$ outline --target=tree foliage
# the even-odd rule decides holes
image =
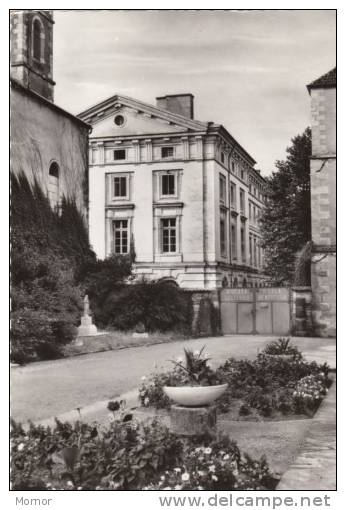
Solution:
[[[292,138],[290,146],[286,149],[287,155],[286,160],[276,161],[276,170],[268,179],[268,200],[261,217],[261,224],[263,239],[263,243],[266,253],[266,272],[276,281],[293,283],[295,263],[297,254],[311,238],[310,178],[311,131],[308,127],[303,133]]]
[[[11,176],[11,287],[12,307],[11,356],[13,361],[22,362],[38,358],[49,358],[58,356],[61,345],[72,340],[75,335],[82,307],[83,289],[80,284],[83,270],[96,260],[95,255],[90,248],[85,222],[74,202],[63,199],[60,214],[52,210],[46,196],[38,183],[30,184],[24,174],[17,176]]]

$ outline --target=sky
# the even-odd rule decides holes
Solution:
[[[306,85],[336,66],[336,19],[334,10],[172,11],[120,11],[95,10],[91,11],[55,11],[54,40],[54,59],[55,103],[76,114],[114,94],[126,95],[154,105],[155,98],[162,95],[191,92],[195,97],[195,119],[223,124],[227,129],[257,162],[257,166],[266,176],[274,170],[276,160],[285,158],[285,151],[292,137],[301,132],[310,124],[310,100]]]

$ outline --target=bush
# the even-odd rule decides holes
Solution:
[[[199,439],[195,438],[180,439],[156,420],[141,424],[126,420],[120,415],[105,429],[96,424],[87,424],[78,422],[74,424],[57,422],[54,428],[30,425],[30,429],[26,431],[18,424],[12,421],[11,470],[12,490],[143,490],[172,488],[184,490],[200,488],[218,490],[241,489],[272,489],[274,481],[265,460],[254,461],[246,455],[242,455],[236,444],[225,437]]]
[[[95,320],[100,326],[113,328],[123,330],[135,329],[139,325],[144,325],[145,330],[150,332],[159,331],[163,332],[172,330],[184,332],[189,332],[192,320],[192,306],[190,296],[178,288],[170,284],[163,282],[141,282],[128,285],[118,285],[116,290],[112,289],[101,305],[97,297],[95,311]]]
[[[60,355],[61,346],[69,342],[74,338],[83,306],[82,297],[84,290],[80,284],[84,269],[97,259],[89,246],[85,221],[73,201],[63,199],[60,213],[53,211],[46,196],[37,182],[31,185],[23,174],[16,177],[11,175],[11,281],[12,301],[11,360],[21,363],[35,359],[50,359]]]

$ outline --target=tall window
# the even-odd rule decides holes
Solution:
[[[224,175],[220,174],[219,175],[219,188],[220,202],[224,204],[226,203],[226,179]]]
[[[252,267],[253,263],[253,239],[251,233],[249,236],[249,243],[250,259],[250,264]]]
[[[125,176],[117,176],[113,178],[113,194],[114,198],[126,198],[128,195],[128,186],[127,177]]]
[[[177,250],[176,236],[177,232],[176,225],[176,218],[165,218],[161,220],[161,228],[162,250],[163,253],[175,253]]]
[[[129,237],[128,224],[128,220],[116,220],[113,222],[114,236],[114,254],[127,254],[129,251]]]
[[[231,249],[232,259],[237,259],[237,246],[236,231],[236,227],[233,223],[231,226]]]
[[[224,213],[221,213],[220,220],[220,248],[221,256],[225,257],[227,255],[226,248],[226,218]]]
[[[48,183],[48,197],[52,208],[55,209],[58,207],[59,203],[59,167],[57,163],[53,162],[50,166],[49,170]]]
[[[258,260],[257,256],[258,258],[257,251],[257,238],[258,237],[254,236],[254,266],[257,267],[258,265]]]
[[[221,161],[224,165],[225,160],[225,156],[224,152],[221,152]]]
[[[241,231],[241,250],[242,262],[245,262],[246,260],[245,242],[245,230],[242,226]]]
[[[176,194],[176,174],[163,174],[161,177],[161,195],[166,196],[171,196]]]
[[[245,195],[244,190],[241,189],[240,192],[240,208],[241,212],[245,213]]]
[[[43,48],[41,39],[43,35],[43,29],[40,20],[36,19],[35,19],[33,24],[33,28],[32,41],[33,46],[32,50],[33,58],[39,61],[41,61],[43,54],[42,50]]]
[[[232,207],[236,207],[236,188],[235,184],[231,183],[230,184],[230,206]]]
[[[235,164],[232,160],[231,165],[231,170],[234,174],[235,172]]]

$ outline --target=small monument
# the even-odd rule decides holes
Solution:
[[[78,333],[77,338],[79,337],[90,336],[98,335],[97,328],[92,322],[92,318],[89,312],[90,312],[88,295],[85,295],[84,300],[84,310],[83,314],[81,318],[81,324],[78,328]]]

